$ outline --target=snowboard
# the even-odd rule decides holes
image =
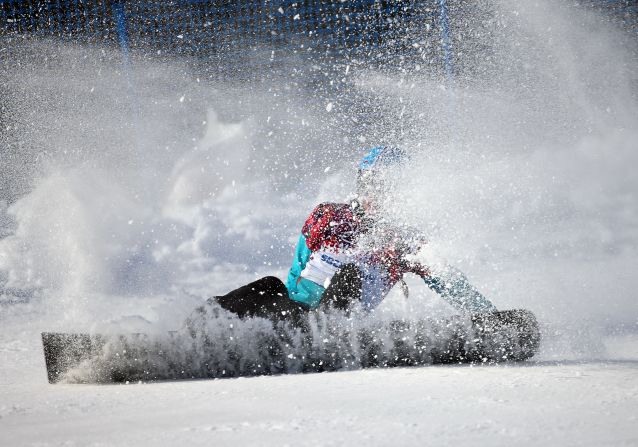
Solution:
[[[533,357],[538,351],[541,338],[538,323],[533,313],[527,310],[516,309],[442,319],[376,321],[372,318],[362,323],[351,319],[333,318],[321,314],[309,315],[303,325],[267,321],[263,319],[250,319],[244,323],[237,319],[213,320],[211,324],[192,325],[188,328],[160,335],[136,334],[113,335],[80,333],[42,333],[48,382],[95,383],[212,378],[331,371],[378,367],[412,366],[438,364],[519,362]]]

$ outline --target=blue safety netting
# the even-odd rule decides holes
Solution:
[[[0,28],[3,33],[27,33],[37,35],[56,36],[103,42],[117,42],[125,32],[128,45],[132,47],[203,56],[231,50],[235,47],[293,47],[298,51],[322,51],[330,53],[363,50],[384,45],[397,45],[410,28],[427,24],[435,25],[438,0],[394,0],[390,1],[370,0],[334,1],[314,0],[261,0],[237,2],[224,0],[120,1],[97,0],[9,1],[0,1]]]
[[[149,54],[181,54],[205,58],[219,54],[244,53],[251,48],[264,48],[287,51],[294,54],[364,55],[367,59],[397,55],[417,55],[423,59],[444,61],[447,35],[444,19],[449,12],[442,10],[447,3],[452,24],[461,14],[470,14],[477,3],[460,0],[161,0],[0,0],[0,34],[52,36],[80,41],[115,44],[145,51]],[[638,2],[634,0],[588,0],[580,2],[609,10],[620,24],[636,29],[638,24]],[[452,41],[459,36],[451,35]]]

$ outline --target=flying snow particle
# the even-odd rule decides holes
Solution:
[[[183,103],[185,99],[185,96],[181,96],[179,100],[180,103]]]
[[[331,110],[332,110],[334,106],[332,102],[329,102],[326,106],[326,110],[327,112],[331,112]]]

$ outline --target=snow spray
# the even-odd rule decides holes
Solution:
[[[549,335],[545,355],[552,358],[604,355],[598,335],[636,329],[638,310],[635,302],[638,229],[635,174],[638,112],[636,44],[600,15],[554,2],[492,1],[473,17],[458,16],[449,5],[449,29],[455,65],[453,82],[422,60],[396,68],[375,68],[359,61],[282,61],[276,73],[253,82],[202,75],[184,60],[162,62],[130,54],[130,72],[123,75],[121,57],[115,50],[41,40],[11,41],[12,52],[3,52],[0,73],[3,95],[0,215],[0,317],[7,332],[31,322],[31,329],[109,332],[159,332],[178,327],[191,310],[206,297],[224,293],[265,274],[285,275],[302,222],[318,200],[344,201],[353,190],[357,156],[369,145],[390,144],[405,147],[411,154],[411,166],[399,173],[385,212],[427,233],[430,251],[460,268],[500,308],[524,307],[536,312]],[[415,278],[407,278],[413,292],[408,300],[394,293],[377,309],[394,315],[428,315],[452,312]],[[454,39],[464,29],[472,38]],[[135,100],[129,97],[129,81],[135,88]],[[428,35],[414,35],[416,45]]]

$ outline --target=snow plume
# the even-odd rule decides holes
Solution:
[[[2,126],[2,171],[0,201],[0,290],[1,312],[13,317],[28,307],[42,315],[44,329],[142,331],[145,321],[163,329],[176,327],[203,297],[222,293],[268,273],[284,277],[301,223],[318,200],[342,201],[353,192],[356,160],[366,147],[385,144],[405,147],[412,156],[388,201],[386,213],[426,233],[430,249],[461,269],[500,308],[531,308],[547,326],[548,341],[559,330],[586,355],[597,355],[595,343],[583,342],[583,327],[635,330],[638,313],[635,302],[638,229],[635,174],[638,112],[635,44],[601,17],[556,2],[486,1],[469,17],[450,11],[452,35],[466,33],[468,37],[454,41],[455,79],[444,79],[424,61],[395,70],[372,69],[363,61],[281,61],[277,74],[257,73],[256,80],[220,80],[189,68],[184,61],[162,62],[134,58],[127,71],[118,52],[42,41],[2,43],[12,50],[1,52]],[[414,277],[408,279],[412,292],[408,301],[394,292],[378,310],[408,314],[451,311]]]

